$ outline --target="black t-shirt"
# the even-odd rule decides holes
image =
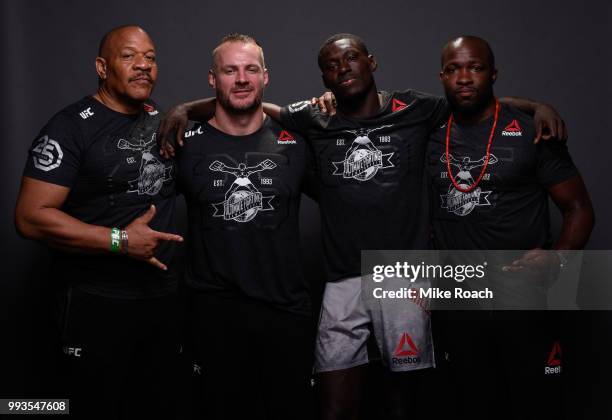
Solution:
[[[502,105],[492,144],[490,159],[485,175],[476,189],[467,193],[460,192],[453,185],[448,175],[445,152],[446,123],[433,133],[428,149],[428,172],[432,179],[432,208],[435,244],[438,249],[493,250],[524,250],[536,248],[550,248],[551,242],[547,188],[566,180],[578,173],[570,157],[565,143],[554,141],[543,141],[534,146],[535,129],[531,117],[514,108]],[[450,144],[449,157],[453,177],[462,188],[469,186],[478,178],[484,164],[487,143],[493,122],[493,117],[477,125],[463,126],[453,123]]]
[[[70,188],[70,192],[61,210],[86,223],[99,226],[123,228],[145,212],[152,203],[156,206],[156,214],[149,225],[152,229],[164,232],[175,232],[173,217],[175,202],[175,168],[173,160],[164,160],[159,156],[156,141],[156,133],[160,118],[157,106],[151,102],[145,104],[139,115],[126,115],[111,110],[92,97],[88,96],[60,111],[45,126],[32,144],[23,175],[46,182]],[[72,284],[90,293],[118,297],[137,297],[158,296],[174,289],[177,281],[171,270],[164,272],[147,263],[120,255],[106,254],[94,255],[54,251],[53,266],[54,278],[64,284]],[[155,256],[167,265],[172,261],[175,244],[163,241]]]
[[[188,264],[186,272],[186,285],[196,290],[233,296],[247,296],[270,304],[281,309],[301,314],[310,315],[309,290],[302,271],[299,241],[298,216],[302,183],[305,174],[306,156],[306,142],[295,133],[289,131],[267,118],[262,127],[254,133],[246,136],[234,136],[223,133],[206,123],[193,128],[179,156],[179,185],[186,198],[188,213]]]
[[[321,113],[307,102],[300,102],[282,108],[281,119],[284,126],[302,133],[307,136],[313,151],[316,171],[320,185],[318,193],[322,220],[322,228],[329,282],[361,274],[361,250],[429,249],[429,216],[427,208],[427,190],[424,186],[424,171],[426,144],[430,132],[438,121],[446,115],[446,103],[444,99],[409,90],[390,94],[383,91],[383,105],[378,115],[367,119],[348,118],[339,114],[330,117]]]

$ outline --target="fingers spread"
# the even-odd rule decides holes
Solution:
[[[169,241],[179,242],[183,242],[183,237],[179,235],[169,233],[154,231],[155,232],[155,236],[158,240]]]

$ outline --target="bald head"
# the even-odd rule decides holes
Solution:
[[[143,102],[148,99],[155,85],[157,77],[157,67],[155,46],[147,33],[141,27],[130,25],[114,28],[104,35],[99,45],[99,54],[96,58],[96,71],[98,75],[98,96],[105,98],[133,110]]]
[[[133,25],[123,25],[114,28],[107,32],[102,38],[99,44],[98,55],[99,57],[108,58],[110,53],[115,48],[117,43],[120,39],[124,38],[126,34],[131,35],[129,34],[139,33],[139,35],[144,36],[153,44],[153,42],[147,32],[139,26]]]
[[[462,36],[449,40],[442,49],[441,60],[441,66],[444,67],[444,64],[450,53],[464,46],[469,46],[472,50],[477,52],[483,56],[483,57],[493,70],[495,67],[495,60],[493,52],[488,42],[480,37],[472,36]]]

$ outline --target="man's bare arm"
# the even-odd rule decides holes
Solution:
[[[563,222],[560,235],[553,248],[560,251],[567,250],[576,250],[584,248],[588,240],[594,225],[595,218],[593,209],[588,192],[579,174],[567,180],[548,188],[548,193],[562,213]],[[555,281],[561,257],[555,253],[540,249],[535,249],[527,252],[518,260],[514,261],[511,266],[503,267],[507,271],[518,272],[527,267],[549,273],[552,266],[557,269],[552,271],[556,275],[544,277],[546,281]]]
[[[183,103],[177,105],[171,108],[165,115],[159,127],[159,137],[160,154],[164,157],[168,158],[175,155],[175,149],[176,145],[182,147],[184,142],[184,134],[189,120],[204,122],[209,120],[214,116],[216,103],[216,99],[212,97]]]
[[[536,144],[542,139],[546,140],[555,138],[566,141],[568,136],[567,130],[564,122],[559,113],[550,105],[540,102],[524,98],[512,97],[499,98],[500,102],[517,108],[533,116],[536,129],[536,136],[534,140]],[[313,97],[310,104],[318,106],[320,112],[327,113],[334,115],[336,111],[336,102],[334,96],[331,92],[326,91],[319,97]]]
[[[263,102],[263,109],[266,114],[276,121],[280,123],[281,117],[281,107],[275,104],[265,102],[264,104]]]
[[[175,156],[175,148],[184,146],[184,134],[189,120],[204,122],[209,120],[214,116],[216,103],[216,98],[207,98],[179,104],[170,109],[166,114],[160,125],[159,132],[159,138],[160,154],[167,158]],[[275,120],[280,122],[280,112],[281,108],[277,105],[269,103],[263,103],[263,108],[265,113]]]
[[[70,192],[69,188],[23,176],[15,212],[15,223],[19,234],[25,238],[42,241],[54,247],[73,252],[96,253],[110,253],[110,245],[111,229],[106,227],[87,224],[65,213],[61,209]],[[154,257],[155,250],[161,241],[182,241],[182,236],[155,231],[147,227],[155,212],[153,205],[146,213],[136,219],[126,227],[129,243],[127,255],[133,258],[145,261],[165,271],[166,266]]]
[[[554,247],[560,250],[575,250],[584,248],[590,236],[595,222],[595,217],[593,207],[588,192],[580,175],[577,175],[569,179],[553,186],[547,189],[553,201],[562,213],[563,221],[561,232],[559,237]]]

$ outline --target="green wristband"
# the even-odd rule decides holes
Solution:
[[[117,253],[121,252],[120,251],[121,236],[120,229],[116,228],[112,228],[111,231],[111,239],[110,248],[111,252]]]

